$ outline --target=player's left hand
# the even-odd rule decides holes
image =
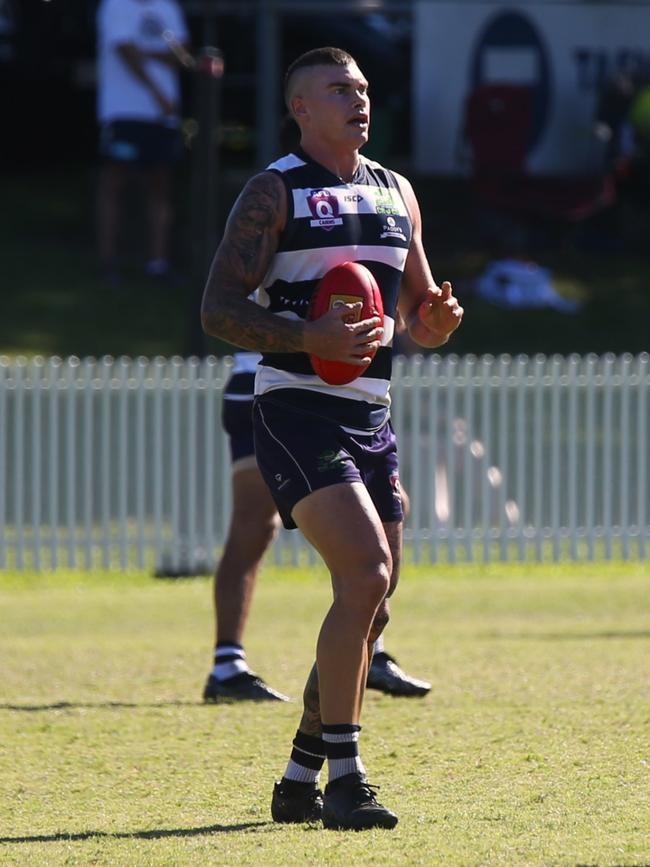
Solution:
[[[464,312],[453,293],[450,281],[444,281],[440,287],[428,288],[427,296],[418,309],[418,317],[421,323],[432,333],[446,339],[456,330],[461,323]]]

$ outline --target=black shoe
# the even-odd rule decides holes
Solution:
[[[431,688],[431,684],[425,681],[414,678],[406,674],[397,664],[394,658],[384,652],[379,652],[374,654],[368,673],[366,688],[378,690],[390,695],[405,697],[421,697],[427,694]]]
[[[203,701],[208,702],[237,701],[291,701],[288,697],[276,691],[270,687],[260,678],[252,672],[243,672],[221,682],[210,673],[203,692]]]
[[[375,787],[368,784],[365,776],[359,773],[352,773],[336,779],[326,786],[323,802],[322,820],[325,828],[345,830],[361,830],[373,828],[392,828],[398,823],[398,817],[391,811],[377,802],[374,791]]]
[[[304,783],[284,779],[275,783],[272,797],[271,812],[274,821],[280,823],[292,823],[317,822],[321,820],[323,805],[322,793],[316,784]]]

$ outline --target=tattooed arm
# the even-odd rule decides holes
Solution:
[[[286,193],[281,178],[270,172],[264,172],[252,178],[237,199],[227,222],[224,236],[216,252],[210,271],[204,293],[201,314],[203,328],[205,332],[247,349],[263,351],[302,351],[304,323],[275,316],[247,297],[259,286],[275,253],[286,218]]]
[[[250,180],[235,203],[228,220],[223,238],[215,254],[203,296],[201,316],[204,331],[242,348],[264,352],[308,352],[323,358],[340,360],[359,365],[367,362],[366,353],[378,348],[381,331],[375,318],[354,323],[343,322],[350,312],[346,307],[339,308],[312,322],[290,319],[272,313],[248,298],[262,281],[277,250],[287,211],[286,191],[283,182],[274,172],[263,172]]]

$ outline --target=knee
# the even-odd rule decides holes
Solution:
[[[254,514],[249,510],[235,510],[232,517],[231,530],[232,535],[236,535],[241,543],[254,550],[264,550],[274,541],[280,526],[280,519],[277,512],[270,514]]]
[[[362,585],[366,595],[369,600],[376,607],[384,600],[389,590],[392,567],[390,560],[390,554],[368,568],[362,578]]]
[[[391,566],[390,555],[360,565],[354,572],[354,580],[346,582],[344,592],[350,605],[375,611],[387,594],[390,586]]]
[[[259,542],[268,545],[274,540],[279,530],[281,521],[277,511],[271,515],[266,515],[259,523],[255,532]]]
[[[381,566],[377,574],[377,589],[378,597],[380,602],[385,599],[389,591],[392,572],[392,564],[390,556],[389,554],[385,561]]]
[[[390,614],[387,601],[385,599],[380,605],[376,613],[372,623],[369,635],[369,641],[373,643],[377,640],[387,626],[390,619]]]

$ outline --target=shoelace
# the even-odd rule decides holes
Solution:
[[[368,782],[361,781],[355,792],[355,801],[358,806],[365,804],[377,805],[376,793],[381,787],[378,785],[369,784]]]

